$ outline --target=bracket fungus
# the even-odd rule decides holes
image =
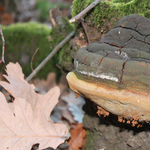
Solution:
[[[150,19],[140,16],[133,14],[123,18],[116,23],[115,27],[111,30],[101,39],[100,43],[92,43],[85,47],[79,49],[74,60],[75,71],[68,73],[67,78],[70,88],[81,95],[90,99],[105,110],[120,117],[124,118],[128,120],[136,120],[140,122],[147,121],[145,122],[150,122]]]

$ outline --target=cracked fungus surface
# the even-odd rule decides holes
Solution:
[[[150,19],[134,14],[129,16],[125,17],[118,21],[114,28],[107,33],[104,37],[99,43],[93,43],[86,47],[81,48],[77,53],[74,61],[75,71],[68,74],[67,79],[70,86],[74,91],[90,99],[107,111],[120,116],[124,117],[128,119],[138,118],[138,121],[150,121]]]

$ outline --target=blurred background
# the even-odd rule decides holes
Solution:
[[[50,24],[49,15],[49,11],[54,8],[57,7],[59,7],[62,12],[62,14],[70,18],[71,16],[71,9],[72,1],[74,0],[1,0],[0,3],[0,23],[3,25],[9,25],[13,23],[20,22],[36,21],[44,23],[43,22]]]
[[[32,58],[33,54],[35,53],[36,49],[39,49],[34,58],[32,63],[33,69],[37,67],[43,60],[54,48],[60,42],[74,29],[72,28],[68,28],[68,26],[64,25],[66,29],[64,29],[62,24],[59,32],[58,28],[60,27],[55,27],[58,29],[51,29],[54,27],[51,22],[51,20],[56,20],[57,24],[61,24],[60,17],[65,18],[63,22],[67,22],[71,17],[71,10],[72,0],[0,0],[0,25],[1,25],[5,40],[5,64],[1,64],[0,71],[2,74],[6,64],[10,62],[19,62],[23,69],[23,71],[26,77],[32,72],[31,65],[30,65]],[[61,59],[58,52],[47,65],[43,67],[41,71],[36,75],[41,78],[46,78],[47,74],[51,71],[56,72],[60,77],[60,70],[56,65],[60,64]],[[0,42],[0,47],[2,47],[2,42]],[[54,13],[52,10],[55,8]],[[51,17],[49,16],[51,11]],[[1,55],[1,50],[0,53]]]

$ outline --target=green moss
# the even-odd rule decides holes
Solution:
[[[55,47],[56,46],[72,31],[74,27],[73,26],[69,24],[69,22],[67,18],[62,18],[63,26],[57,25],[59,26],[57,26],[51,30],[46,26],[41,24],[35,23],[21,23],[15,24],[8,26],[2,26],[3,33],[5,38],[5,61],[6,63],[1,65],[1,67],[0,71],[3,72],[5,65],[9,63],[10,62],[19,62],[23,68],[23,72],[25,73],[25,76],[27,76],[32,72],[30,64],[31,60],[32,57],[36,49],[39,48],[39,49],[34,57],[32,64],[34,69],[42,62]],[[53,71],[57,73],[57,76],[59,76],[61,72],[59,68],[55,65],[59,62],[63,63],[63,61],[71,61],[71,57],[68,52],[69,50],[70,52],[69,42],[63,46],[61,50],[55,54],[53,58],[43,67],[37,75],[38,77],[42,78],[46,77],[48,73]],[[29,58],[29,60],[27,64],[22,63],[20,59],[23,53],[25,53]],[[2,47],[2,43],[0,43],[0,47]],[[60,60],[59,59],[60,56]]]
[[[80,12],[93,2],[95,0],[74,0],[73,3],[72,7],[73,7],[72,11],[72,15],[73,17],[80,13]]]
[[[114,3],[120,3],[118,2],[127,3],[133,0],[113,0]]]
[[[92,17],[89,19],[93,20],[94,24],[99,27],[100,27],[104,24],[106,20],[111,22],[112,25],[115,24],[117,20],[125,16],[128,15],[135,13],[145,17],[150,18],[150,10],[149,12],[150,6],[150,1],[148,0],[116,0],[112,1],[108,1],[99,3],[98,5],[94,7],[95,8],[89,11],[85,16],[86,20],[88,18],[90,13],[93,13]],[[73,4],[73,8],[72,15],[75,16],[84,9],[95,0],[74,0]],[[116,20],[116,21],[114,21],[114,17]],[[82,5],[79,4],[83,3],[82,4]]]
[[[18,61],[21,65],[23,67],[23,71],[27,77],[32,71],[30,66],[31,58],[33,55],[36,49],[39,48],[39,49],[34,58],[32,64],[33,64],[33,68],[36,68],[39,64],[50,52],[50,46],[48,40],[48,35],[49,37],[51,31],[50,30],[47,26],[41,24],[35,23],[17,23],[19,24],[15,24],[8,26],[2,26],[3,33],[5,38],[5,61],[6,63],[1,65],[1,67],[0,71],[4,71],[3,70],[6,64],[7,64],[10,62],[14,62]],[[55,66],[56,61],[58,61],[55,57],[55,59],[52,58],[42,69],[37,75],[40,77],[46,77],[47,73],[51,71],[55,71],[55,73],[58,69]],[[26,64],[21,63],[20,58],[23,53],[25,53],[27,54],[29,58],[29,62]],[[1,48],[1,44],[0,46]]]

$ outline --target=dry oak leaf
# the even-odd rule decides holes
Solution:
[[[49,116],[54,107],[58,102],[58,98],[60,94],[59,88],[55,87],[49,91],[45,95],[41,95],[34,92],[34,86],[29,84],[24,80],[24,76],[21,68],[18,63],[14,64],[10,63],[6,66],[7,70],[6,71],[8,75],[4,77],[10,82],[8,83],[0,80],[0,84],[8,91],[13,95],[15,99],[13,103],[12,102],[13,109],[10,109],[10,104],[6,102],[4,95],[0,91],[0,150],[30,150],[33,144],[39,143],[39,149],[43,149],[49,147],[57,148],[57,146],[64,142],[64,140],[68,138],[68,130],[67,126],[61,123],[56,124],[51,121]]]

